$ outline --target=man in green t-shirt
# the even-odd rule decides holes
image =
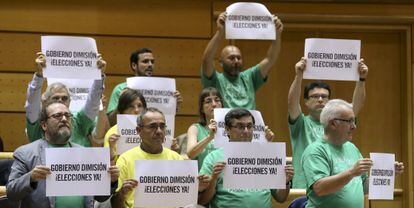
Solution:
[[[281,20],[274,16],[273,17],[275,24],[277,39],[272,41],[265,58],[256,65],[241,72],[243,68],[242,56],[238,47],[231,45],[226,46],[222,51],[220,57],[220,63],[223,69],[223,73],[216,72],[216,68],[214,66],[214,60],[215,54],[220,44],[224,38],[225,32],[224,28],[226,19],[226,13],[224,12],[219,15],[217,22],[217,31],[208,44],[204,52],[202,66],[201,75],[203,88],[210,87],[214,87],[219,90],[224,99],[223,107],[230,108],[238,108],[255,109],[255,92],[266,82],[268,74],[278,57],[281,49],[281,39],[283,28]]]
[[[351,142],[352,138],[352,132],[356,127],[353,106],[345,101],[337,99],[335,99],[326,103],[320,115],[320,121],[324,128],[324,136],[319,140],[309,145],[302,155],[302,166],[306,181],[306,191],[308,199],[307,208],[330,208],[334,207],[347,208],[364,208],[364,193],[367,193],[368,187],[368,177],[367,173],[370,169],[373,163],[369,158],[363,158],[357,147]],[[396,162],[395,168],[395,172],[400,175],[404,169],[403,164]]]
[[[8,199],[14,201],[20,201],[20,208],[44,208],[53,207],[58,208],[67,207],[94,208],[94,198],[99,201],[103,201],[109,198],[109,196],[68,196],[46,197],[46,179],[51,173],[50,167],[45,166],[45,148],[80,148],[80,146],[69,141],[72,131],[71,127],[73,124],[71,119],[72,115],[66,105],[60,102],[53,102],[51,103],[45,103],[42,107],[40,115],[40,123],[41,127],[44,132],[44,137],[33,142],[22,146],[16,149],[14,153],[14,160],[6,189]],[[117,188],[117,180],[119,175],[119,171],[116,166],[110,166],[108,172],[111,178],[111,193]]]
[[[151,50],[147,48],[141,48],[131,53],[130,58],[130,65],[131,69],[134,73],[134,76],[144,76],[149,77],[153,76],[153,72],[155,64],[155,59],[153,54]],[[113,90],[108,104],[107,113],[110,126],[114,126],[117,122],[116,119],[118,114],[117,109],[119,98],[122,90],[126,88],[127,84],[128,83],[124,82],[117,85]],[[179,91],[175,91],[173,96],[177,98],[177,112],[180,104],[184,101]]]
[[[205,205],[209,203],[211,208],[218,207],[253,207],[268,208],[272,207],[271,198],[272,196],[277,201],[281,203],[285,201],[289,195],[290,187],[288,182],[285,189],[275,190],[264,189],[252,190],[237,190],[227,189],[223,187],[223,174],[222,172],[225,167],[223,152],[223,148],[220,148],[208,154],[203,163],[200,174],[207,174],[211,176],[210,186],[199,196],[199,204]],[[251,142],[253,137],[253,133],[254,119],[252,115],[248,110],[237,108],[228,112],[225,117],[225,126],[230,142]],[[292,165],[287,165],[285,169],[287,182],[291,180],[294,173]],[[268,128],[266,126],[266,138],[268,141],[272,141],[274,136],[273,132]]]
[[[304,94],[305,105],[310,115],[305,116],[302,112],[300,104],[301,84],[302,86],[303,73],[306,68],[306,59],[302,57],[300,61],[295,66],[296,76],[290,87],[288,98],[288,119],[290,134],[293,156],[293,166],[295,169],[295,175],[293,179],[293,188],[305,188],[306,182],[302,171],[300,159],[307,146],[322,137],[323,133],[323,128],[319,120],[320,114],[327,101],[329,100],[331,93],[329,85],[319,81],[310,83],[305,87]],[[364,64],[364,60],[361,59],[358,66],[358,70],[360,78],[356,84],[353,96],[353,109],[356,115],[358,114],[364,104],[365,96],[365,82],[368,72],[368,67]]]
[[[28,85],[26,102],[25,106],[26,114],[26,125],[27,135],[30,142],[43,138],[43,133],[41,129],[41,125],[39,119],[41,104],[53,101],[62,101],[68,108],[71,100],[69,91],[66,86],[61,83],[56,82],[49,85],[43,95],[41,97],[41,92],[44,79],[43,74],[43,70],[46,66],[46,56],[40,52],[38,53],[36,59],[37,71],[34,75],[32,80]],[[100,100],[104,89],[104,84],[106,63],[99,54],[97,65],[100,70],[101,70],[102,78],[101,80],[94,80],[93,84],[89,91],[87,100],[84,107],[78,112],[72,112],[73,115],[72,120],[72,130],[71,141],[80,145],[88,147],[93,146],[98,146],[103,143],[103,137],[101,141],[95,137],[93,132],[95,125],[94,121],[98,113]]]

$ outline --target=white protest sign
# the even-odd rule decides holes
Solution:
[[[394,194],[395,172],[395,165],[394,167],[395,159],[395,154],[379,153],[370,153],[370,158],[373,162],[373,166],[371,168],[369,180],[369,194],[368,198],[371,199],[390,200],[394,200]]]
[[[217,130],[214,139],[214,143],[215,147],[223,147],[224,143],[227,143],[229,140],[225,130],[225,115],[232,109],[228,108],[215,108],[214,111],[214,119],[217,123]],[[253,110],[249,110],[252,115],[253,115],[255,122],[253,133],[253,137],[252,142],[267,142],[266,138],[265,137],[265,125],[261,114],[260,111]]]
[[[118,133],[120,136],[116,144],[116,153],[119,155],[131,149],[140,145],[141,141],[141,140],[136,130],[137,124],[137,115],[128,115],[118,114],[117,117],[117,121]]]
[[[235,3],[226,8],[227,16],[225,23],[226,39],[252,39],[275,40],[276,38],[275,26],[272,15],[263,4],[255,3],[249,3]]]
[[[51,175],[47,176],[46,181],[46,196],[82,196],[105,195],[110,195],[110,175],[108,172],[110,164],[109,148],[45,148],[46,164],[51,170]]]
[[[304,56],[307,60],[306,69],[303,75],[304,79],[333,80],[359,80],[358,63],[360,59],[361,40],[328,39],[313,38],[309,38],[305,40],[305,52]]]
[[[86,79],[92,79],[101,80],[101,72],[97,67],[98,53],[96,43],[93,38],[83,37],[59,36],[41,36],[41,48],[42,52],[46,57],[46,67],[44,70],[44,76],[48,78]]]
[[[135,207],[181,207],[192,204],[197,204],[198,190],[198,170],[197,161],[191,160],[135,160],[135,178],[139,184],[135,192]]]
[[[168,78],[146,77],[131,77],[127,79],[127,87],[130,88],[135,89],[141,92],[145,98],[148,107],[154,107],[159,109],[165,114],[171,114],[176,115],[176,99],[173,95],[176,90],[175,79]]]
[[[61,83],[65,85],[69,91],[71,101],[70,104],[69,108],[71,112],[78,112],[85,106],[89,91],[90,91],[93,84],[94,80],[82,79],[66,79],[48,78],[47,81],[48,86],[52,84],[57,82]]]
[[[286,189],[286,174],[284,169],[286,162],[286,144],[273,142],[266,143],[238,142],[227,142],[224,147],[224,157],[226,164],[224,172],[223,184],[224,188],[235,189],[249,188],[254,189]]]

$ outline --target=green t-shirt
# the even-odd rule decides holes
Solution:
[[[360,177],[354,177],[350,182],[337,192],[332,194],[320,197],[316,196],[311,187],[317,180],[330,176],[336,175],[353,167],[358,160],[362,159],[362,155],[354,144],[350,142],[346,142],[341,146],[334,146],[324,139],[315,142],[308,147],[303,154],[302,161],[303,170],[307,183],[307,191],[306,191],[308,199],[307,208],[330,208],[334,207],[343,208],[363,208],[364,206],[363,182],[367,177],[366,173]]]
[[[203,162],[205,158],[208,154],[216,149],[213,142],[214,140],[210,142],[209,142],[202,152],[195,157],[197,159],[198,163],[198,170],[200,170],[202,166]],[[203,139],[207,137],[209,135],[209,131],[207,127],[205,127],[198,123],[194,124],[193,125],[197,127],[198,132],[197,137],[197,141],[199,142]]]
[[[213,198],[210,202],[210,208],[221,207],[227,207],[250,208],[256,207],[259,208],[268,208],[272,207],[271,198],[271,194],[269,189],[260,190],[256,190],[248,189],[250,190],[242,189],[237,190],[229,189],[225,189],[223,186],[223,178],[224,172],[222,172],[219,177],[216,186],[216,192]],[[200,174],[207,174],[212,175],[213,169],[215,163],[224,161],[223,148],[219,148],[208,154],[204,160],[203,165],[200,171],[199,170]]]
[[[55,198],[55,208],[72,208],[77,207],[75,208],[80,208],[84,207],[85,203],[84,200],[86,199],[82,196],[60,196]]]
[[[118,103],[121,92],[127,86],[126,82],[124,82],[119,84],[113,89],[108,105],[107,110],[107,114],[111,113],[113,111],[118,108],[117,107]]]
[[[70,141],[85,147],[90,147],[91,144],[88,138],[88,134],[89,136],[93,130],[95,126],[95,121],[89,119],[82,109],[81,111],[73,113],[72,122],[72,129],[71,133]],[[40,120],[38,120],[34,123],[30,123],[30,122],[26,117],[26,124],[27,134],[30,142],[35,141],[44,137],[44,133],[42,129],[41,130]]]
[[[263,79],[259,68],[259,64],[240,73],[236,78],[228,77],[223,73],[216,72],[215,68],[213,74],[210,78],[205,76],[201,69],[201,79],[203,88],[210,87],[215,87],[219,91],[225,101],[223,103],[225,108],[234,108],[239,107],[253,110],[256,106],[255,103],[255,92],[266,82],[267,78]]]
[[[311,116],[305,116],[302,112],[297,119],[291,123],[289,118],[289,125],[290,135],[293,153],[292,160],[293,165],[295,172],[293,179],[293,188],[300,188],[302,189],[306,188],[306,181],[302,169],[301,165],[301,161],[302,155],[307,146],[323,137],[324,133],[323,125],[318,121],[313,120]]]

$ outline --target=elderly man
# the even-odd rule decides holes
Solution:
[[[36,208],[63,207],[75,207],[92,208],[94,203],[93,197],[81,196],[72,196],[46,197],[46,177],[51,174],[50,168],[45,165],[45,148],[59,148],[64,147],[71,148],[80,146],[69,141],[72,131],[72,115],[65,104],[57,102],[45,104],[42,108],[40,116],[40,123],[44,134],[44,138],[35,141],[29,144],[19,147],[14,153],[14,160],[8,182],[7,187],[7,196],[10,200],[17,201],[21,201],[21,208],[31,207]],[[112,190],[116,189],[119,172],[116,166],[111,166],[108,171],[111,176]],[[96,197],[96,200],[103,201],[110,196]]]
[[[130,60],[130,65],[131,69],[134,73],[135,76],[141,76],[152,77],[155,64],[155,59],[151,50],[147,48],[142,48],[131,53]],[[113,90],[109,101],[107,113],[110,125],[110,126],[114,126],[116,123],[116,115],[120,112],[117,112],[117,107],[119,98],[122,90],[126,88],[127,84],[128,83],[124,82],[117,85]],[[178,112],[179,105],[184,101],[179,91],[176,91],[173,96],[177,98],[177,110]]]
[[[43,70],[46,66],[46,57],[41,53],[37,53],[38,57],[36,58],[37,70],[31,82],[29,83],[27,91],[27,97],[25,106],[26,110],[26,125],[27,133],[30,143],[38,139],[42,138],[43,134],[39,118],[41,107],[41,103],[44,103],[54,101],[62,101],[68,108],[70,103],[70,95],[66,86],[60,83],[54,83],[48,86],[42,97],[41,96],[41,91],[44,79],[43,76]],[[80,145],[88,147],[92,146],[93,143],[101,143],[104,141],[93,141],[94,137],[90,137],[95,126],[95,122],[94,121],[98,113],[100,101],[104,88],[104,73],[106,66],[106,62],[99,56],[97,64],[102,73],[102,80],[95,80],[89,92],[87,101],[82,110],[78,112],[73,112],[72,123],[72,132],[71,141]]]
[[[137,131],[142,141],[140,145],[126,152],[120,156],[116,163],[117,167],[120,169],[119,186],[117,191],[112,198],[111,201],[112,206],[116,208],[126,207],[130,208],[134,207],[134,190],[138,185],[138,181],[134,179],[135,177],[135,160],[183,160],[183,158],[176,152],[162,146],[165,138],[166,130],[166,123],[164,115],[160,110],[151,107],[146,109],[138,116],[137,123]],[[201,191],[208,183],[210,178],[204,174],[199,177]]]
[[[254,66],[241,72],[243,68],[242,56],[240,50],[236,46],[230,45],[226,46],[222,51],[220,57],[220,63],[223,69],[224,73],[217,73],[214,64],[214,56],[220,44],[224,38],[225,32],[224,28],[226,19],[226,13],[221,13],[218,18],[217,23],[218,30],[208,44],[204,52],[203,58],[201,75],[203,88],[210,87],[214,87],[219,90],[224,99],[224,107],[229,108],[238,108],[255,109],[255,92],[266,82],[268,74],[270,70],[276,61],[279,55],[281,46],[281,36],[283,29],[283,25],[279,18],[273,16],[277,35],[277,39],[272,42],[267,52],[266,56],[261,62]]]
[[[223,174],[222,172],[225,167],[223,152],[223,147],[212,152],[206,157],[199,174],[207,174],[211,175],[211,180],[207,190],[202,193],[200,197],[200,204],[210,204],[210,207],[259,207],[261,208],[272,207],[271,196],[277,201],[281,203],[287,199],[290,189],[289,183],[286,184],[286,189],[276,190],[231,190],[223,188]],[[225,119],[225,128],[231,142],[251,142],[253,137],[253,127],[255,122],[253,116],[248,110],[242,109],[233,109],[226,114]],[[291,180],[294,172],[292,166],[289,165],[285,167],[287,183]],[[266,137],[268,141],[272,141],[274,135],[272,131],[266,127]]]
[[[306,182],[302,171],[300,159],[301,159],[303,152],[308,145],[317,140],[323,135],[323,128],[320,122],[320,114],[327,101],[329,100],[331,94],[331,90],[328,84],[319,81],[308,84],[305,88],[304,93],[305,105],[310,115],[305,116],[302,112],[300,104],[301,85],[303,78],[303,73],[306,68],[306,59],[302,58],[295,66],[296,76],[290,87],[288,98],[288,119],[293,156],[293,165],[295,169],[295,175],[293,179],[293,188],[305,188]],[[368,73],[368,67],[364,64],[364,60],[361,59],[358,66],[358,70],[360,78],[356,83],[356,84],[353,96],[353,109],[356,116],[362,108],[365,98],[365,83]]]
[[[304,174],[307,182],[306,185],[308,201],[307,208],[311,208],[315,207],[322,208],[330,208],[334,207],[349,208],[360,208],[364,207],[364,191],[366,194],[368,187],[368,177],[367,173],[370,169],[373,163],[369,158],[363,158],[357,147],[351,142],[352,138],[352,131],[356,128],[355,121],[355,116],[352,105],[342,100],[336,99],[328,102],[323,109],[320,116],[321,123],[324,127],[324,135],[322,138],[308,146],[304,152],[302,158],[302,165]],[[404,169],[403,163],[396,162],[395,169],[397,174],[401,174]]]

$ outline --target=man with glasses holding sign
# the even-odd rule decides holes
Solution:
[[[290,184],[288,183],[294,175],[294,171],[291,165],[285,166],[286,178],[286,189],[282,189],[278,190],[274,189],[246,190],[241,189],[241,190],[226,189],[223,185],[223,171],[226,166],[224,159],[224,151],[222,147],[210,153],[205,159],[199,174],[207,174],[211,175],[211,180],[210,184],[207,188],[201,195],[198,202],[203,205],[209,204],[212,207],[255,207],[268,208],[272,207],[272,197],[278,202],[283,203],[288,197],[290,189]],[[239,108],[237,109],[233,109],[226,114],[225,119],[225,128],[230,142],[251,142],[253,138],[253,128],[255,123],[253,115],[248,110]],[[266,138],[269,142],[273,140],[274,134],[270,129],[265,128]],[[241,180],[240,183],[244,183]]]
[[[295,175],[293,178],[293,188],[305,188],[306,182],[302,170],[300,160],[303,152],[308,145],[320,139],[323,134],[323,127],[320,121],[320,115],[323,108],[330,98],[331,90],[328,84],[320,81],[310,83],[305,87],[304,96],[305,105],[308,109],[309,115],[305,116],[302,111],[300,104],[300,96],[304,70],[306,69],[306,59],[302,57],[300,61],[296,63],[295,68],[296,76],[289,89],[288,102],[288,118],[293,154],[293,165],[295,169]],[[358,66],[358,71],[360,77],[356,84],[353,96],[353,109],[356,116],[362,108],[365,98],[365,83],[368,73],[368,67],[364,64],[364,60],[361,59]]]
[[[353,106],[348,102],[338,99],[328,101],[320,115],[320,121],[324,128],[324,134],[304,151],[302,158],[302,166],[304,175],[306,179],[306,192],[308,200],[307,208],[330,208],[334,207],[347,208],[364,208],[364,193],[368,192],[368,172],[373,164],[373,161],[369,158],[363,158],[357,147],[351,142],[352,138],[352,132],[356,128],[355,119],[355,115],[353,111]],[[404,167],[403,163],[395,162],[395,173],[400,174],[404,171]]]
[[[137,180],[135,178],[135,160],[183,160],[183,158],[177,153],[169,149],[162,146],[164,141],[167,127],[164,115],[161,111],[155,108],[149,107],[142,112],[138,117],[137,122],[137,132],[141,139],[141,145],[131,149],[120,156],[116,163],[116,164],[120,171],[120,176],[118,182],[118,187],[117,191],[111,199],[111,203],[114,208],[126,207],[130,208],[134,207],[134,196],[135,188],[139,185]],[[208,183],[209,177],[200,176],[200,185],[203,184]]]
[[[45,154],[46,148],[79,148],[80,146],[68,140],[72,133],[72,115],[66,105],[60,102],[51,102],[43,105],[40,115],[40,121],[44,137],[33,142],[20,147],[14,151],[14,160],[6,189],[8,199],[15,201],[21,201],[20,207],[25,208],[72,207],[93,208],[94,198],[99,201],[105,201],[110,196],[101,196],[97,197],[85,196],[66,196],[46,197],[46,178],[51,176],[51,168],[45,165],[47,160]],[[119,171],[116,166],[109,166],[108,173],[110,174],[112,190],[116,190],[117,180],[119,175]]]

